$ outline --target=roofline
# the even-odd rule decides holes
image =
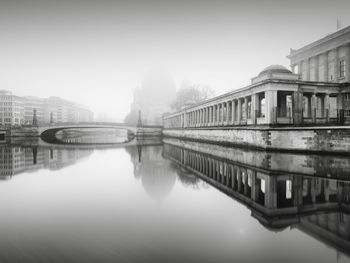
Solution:
[[[350,26],[348,26],[322,38],[309,44],[298,49],[291,49],[290,54],[286,57],[290,59],[290,58],[303,52],[307,50],[315,47],[324,43],[340,36],[346,33],[350,32]]]

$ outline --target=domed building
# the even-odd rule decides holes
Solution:
[[[126,118],[126,122],[136,124],[138,120],[140,111],[141,119],[143,124],[156,125],[162,125],[162,116],[165,112],[169,112],[171,103],[175,99],[176,91],[176,87],[175,82],[171,76],[167,71],[162,68],[154,68],[149,71],[142,82],[141,86],[135,89],[134,94],[134,98],[129,115]]]
[[[299,75],[293,73],[285,67],[281,65],[272,65],[267,67],[260,72],[257,77],[252,78],[252,84],[257,83],[264,80],[271,79],[280,79],[297,80],[299,79]]]
[[[232,87],[232,91],[206,101],[164,116],[164,134],[173,135],[177,132],[172,131],[168,133],[167,129],[197,128],[231,126],[260,125],[272,126],[277,125],[288,125],[299,126],[303,125],[334,124],[341,125],[350,123],[350,26],[345,28],[298,49],[291,49],[289,57],[292,71],[281,65],[272,65],[265,68],[255,77],[251,79],[251,84],[245,87]],[[240,144],[247,141],[244,132],[240,137],[235,139]],[[186,137],[196,137],[188,131],[182,132],[179,136]],[[219,140],[232,143],[232,137],[228,136]],[[213,132],[212,141],[218,140]],[[255,145],[255,141],[250,141],[250,145]]]

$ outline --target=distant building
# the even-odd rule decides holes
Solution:
[[[13,95],[10,91],[0,90],[0,125],[3,126],[9,126],[22,125],[24,122],[24,102],[23,98]]]
[[[125,121],[129,123],[136,124],[138,120],[139,110],[141,113],[142,123],[147,124],[162,124],[162,115],[165,113],[170,111],[170,106],[173,100],[175,99],[176,89],[175,83],[169,73],[162,69],[154,69],[149,72],[143,81],[140,87],[136,88],[134,92],[134,98],[129,115],[126,117]]]
[[[46,105],[45,99],[36,97],[28,96],[24,98],[24,112],[25,124],[32,124],[33,122],[33,118],[34,110],[36,110],[37,122],[39,125],[45,123],[45,103]]]
[[[44,112],[44,122],[49,124],[52,114],[54,123],[69,122],[85,122],[93,120],[93,114],[90,110],[83,106],[70,101],[68,101],[58,97],[50,97],[45,101]]]
[[[33,124],[34,110],[36,113],[37,124],[46,124],[51,122],[51,115],[54,123],[67,122],[88,122],[93,120],[93,113],[86,107],[58,97],[42,98],[30,96],[21,97],[13,95],[12,92],[4,90],[0,90],[0,126],[13,126],[26,124],[27,125]]]

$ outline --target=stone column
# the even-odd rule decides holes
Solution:
[[[226,123],[226,116],[227,106],[225,101],[223,104],[222,102],[222,124],[225,125]]]
[[[306,73],[306,78],[305,80],[309,81],[310,79],[310,60],[308,57],[305,61]]]
[[[241,192],[242,182],[242,173],[240,168],[238,166],[237,169],[237,183],[238,181],[237,187],[237,191],[240,192]]]
[[[215,115],[216,117],[215,113],[216,115],[215,109],[215,105],[213,105],[212,108],[212,126],[216,125],[215,124]]]
[[[345,76],[346,82],[350,82],[350,44],[348,44],[345,46],[346,54],[345,62],[346,64],[346,69]]]
[[[329,122],[329,112],[330,108],[329,101],[329,95],[327,92],[324,97],[324,113],[323,113],[327,123]]]
[[[276,119],[277,97],[277,91],[273,90],[271,90],[265,92],[265,119],[268,124],[272,124],[276,123]]]
[[[192,111],[191,114],[191,127],[195,126],[194,125],[194,119],[195,115],[194,117],[194,111]]]
[[[323,71],[324,77],[324,81],[327,81],[325,82],[329,81],[328,76],[329,74],[328,67],[329,69],[328,52],[325,52],[324,67],[324,73]]]
[[[200,127],[201,123],[201,110],[197,110],[197,127]]]
[[[245,111],[244,115],[246,116],[244,116],[246,123],[248,120],[248,97],[244,97],[244,103]]]
[[[338,82],[339,76],[339,63],[338,50],[336,47],[334,50],[334,81],[337,82]]]
[[[216,117],[215,115],[216,120],[215,118],[216,121],[215,122],[217,127],[219,124],[219,119],[220,107],[219,106],[221,105],[217,104],[216,107]]]
[[[209,124],[209,107],[206,107],[206,126],[210,125]]]
[[[319,81],[319,57],[317,54],[314,59],[315,71],[315,81]]]
[[[224,105],[222,102],[220,105],[220,125],[223,125],[224,121],[223,120],[224,115],[223,117],[224,113]]]
[[[213,119],[212,116],[213,112],[213,108],[211,105],[209,108],[209,126],[213,125],[212,124]]]
[[[206,126],[209,126],[210,122],[210,107],[207,107],[206,110]]]
[[[311,110],[312,122],[315,123],[316,123],[316,106],[317,100],[316,95],[317,94],[313,93],[311,99]]]
[[[199,114],[199,110],[196,110],[196,127],[200,126],[199,125],[199,118],[200,118]]]
[[[343,108],[343,97],[341,93],[338,93],[337,98],[337,108],[338,110],[342,110]]]
[[[298,66],[298,70],[299,72],[298,73],[302,79],[303,65],[302,61],[299,61]]]
[[[236,104],[235,100],[232,100],[232,108],[231,121],[233,125],[235,123],[235,119],[236,111],[235,110]]]
[[[225,114],[226,116],[226,120],[225,125],[228,125],[230,122],[230,118],[229,120],[230,114],[230,108],[229,104],[230,105],[228,101],[226,101],[226,110]]]
[[[257,94],[253,94],[252,97],[251,108],[252,106],[251,110],[252,122],[254,125],[257,124],[257,112],[259,108],[259,95]]]
[[[303,121],[303,113],[304,107],[303,98],[303,94],[302,92],[298,90],[293,93],[293,107],[292,111],[293,117],[292,115],[293,123],[296,124],[301,124]]]
[[[204,117],[205,117],[204,113],[204,109],[202,109],[200,110],[201,116],[201,120],[200,118],[201,121],[200,126],[203,127],[204,125]]]
[[[238,98],[238,102],[237,113],[237,121],[239,125],[241,121],[242,110],[241,112],[242,106],[241,100],[242,99]]]
[[[277,177],[271,176],[273,177],[268,177],[266,181],[265,182],[265,207],[270,208],[276,208],[277,206]]]
[[[193,116],[193,127],[196,127],[197,119],[197,113],[194,109]]]

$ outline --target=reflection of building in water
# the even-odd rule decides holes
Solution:
[[[134,174],[135,178],[140,179],[143,186],[148,195],[153,199],[157,201],[160,201],[166,197],[171,191],[175,184],[176,180],[176,172],[172,169],[170,160],[165,160],[162,155],[162,146],[153,146],[151,147],[128,147],[127,150],[131,156],[131,160],[134,166]]]
[[[25,148],[17,146],[13,147],[8,146],[0,147],[0,174],[3,179],[9,178],[13,175],[25,172],[31,172],[39,170],[44,168],[52,170],[60,169],[72,164],[76,163],[80,159],[86,157],[91,154],[93,150],[70,150],[49,148],[31,147]]]
[[[13,175],[23,172],[25,169],[25,160],[24,151],[25,150],[20,147],[15,147],[11,148],[7,147],[0,147],[0,174],[3,180],[4,179],[9,178]]]
[[[289,173],[276,173],[263,167],[254,167],[254,165],[244,164],[221,158],[215,156],[170,144],[164,144],[164,156],[196,175],[218,189],[228,194],[252,210],[252,215],[260,221],[265,227],[274,231],[279,231],[287,227],[297,228],[333,246],[349,255],[350,247],[350,183],[342,180]]]

